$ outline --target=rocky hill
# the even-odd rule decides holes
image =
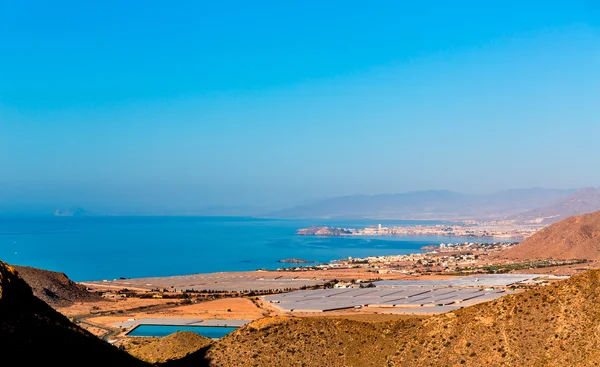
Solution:
[[[596,188],[584,188],[575,192],[569,196],[547,206],[530,210],[510,217],[508,218],[522,222],[531,222],[547,224],[554,223],[571,216],[584,214],[594,212],[600,210],[600,189]]]
[[[421,320],[409,320],[373,323],[327,318],[276,318],[257,321],[221,339],[207,352],[212,366],[402,366],[410,367],[435,366],[597,366],[600,358],[600,270],[593,270],[567,280],[545,287]]]
[[[9,363],[26,366],[93,366],[103,367],[112,366],[150,366],[143,362],[119,350],[70,322],[67,318],[60,314],[34,295],[31,289],[14,268],[0,261],[0,344],[1,358],[8,365]]]
[[[499,254],[501,258],[518,260],[541,259],[577,259],[600,260],[600,211],[592,213],[578,216],[570,217],[547,227],[541,230],[521,243]]]
[[[152,363],[163,363],[171,360],[175,360],[179,359],[208,346],[211,342],[211,339],[202,336],[196,333],[186,331],[182,331],[160,338],[134,337],[127,338],[120,343],[128,353],[142,360]]]
[[[326,227],[324,226],[312,226],[308,228],[299,229],[296,234],[302,235],[333,236],[337,236],[351,234],[351,231],[346,230],[346,229]]]
[[[32,288],[34,295],[47,303],[54,308],[71,306],[74,302],[97,301],[102,300],[102,298],[94,294],[87,291],[85,287],[78,284],[69,279],[64,273],[56,272],[23,266],[12,266],[18,272],[20,277]]]

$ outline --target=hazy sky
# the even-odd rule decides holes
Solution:
[[[325,1],[145,1],[134,4],[121,1],[50,1],[0,0],[0,206],[80,206],[103,210],[154,210],[222,205],[284,206],[307,199],[359,193],[369,194],[428,189],[447,189],[465,192],[483,192],[535,186],[569,188],[600,185],[600,8],[596,1]]]

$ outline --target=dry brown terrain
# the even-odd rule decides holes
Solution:
[[[221,339],[210,348],[206,356],[213,366],[476,366],[594,366],[600,364],[600,270],[592,270],[567,280],[515,295],[507,296],[498,300],[423,319],[367,323],[358,321],[320,317],[305,318],[279,317],[259,320]]]
[[[103,298],[87,291],[85,286],[80,285],[74,282],[63,273],[22,266],[13,266],[23,280],[32,288],[34,295],[42,300],[54,308],[70,306],[76,302],[83,302],[98,301]]]
[[[117,343],[116,346],[122,346],[129,353],[137,358],[150,363],[163,363],[169,360],[182,358],[189,354],[207,346],[211,343],[211,340],[193,332],[181,331],[162,338],[134,337],[128,337]]]
[[[99,338],[101,338],[107,333],[106,329],[90,325],[89,324],[79,323],[78,326],[94,335]]]
[[[174,307],[143,310],[128,311],[121,313],[87,318],[86,321],[107,327],[112,327],[116,324],[127,321],[130,318],[140,319],[145,318],[174,318],[178,319],[185,318],[206,320],[211,319],[240,320],[254,320],[264,316],[262,311],[251,301],[245,298],[228,298],[211,301],[201,302],[196,304],[176,306]]]
[[[250,300],[246,298],[226,298],[217,300],[198,303],[196,304],[180,306],[169,310],[167,314],[179,317],[192,317],[204,319],[233,319],[252,320],[260,318],[264,316],[261,310]]]
[[[573,216],[545,228],[516,246],[503,252],[499,256],[504,259],[515,260],[550,259],[559,259],[564,260],[577,259],[600,260],[600,212],[596,212],[579,216]]]
[[[89,315],[97,313],[107,313],[111,312],[118,313],[121,311],[126,312],[133,310],[137,310],[145,308],[150,308],[163,305],[163,306],[176,305],[181,301],[172,299],[133,298],[134,297],[116,300],[103,300],[95,302],[78,302],[66,307],[58,307],[57,310],[64,315],[69,317],[76,316]]]

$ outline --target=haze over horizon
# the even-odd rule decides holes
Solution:
[[[600,5],[591,0],[570,2],[508,1],[401,4],[382,2],[370,7],[359,1],[286,3],[233,1],[215,4],[145,2],[143,7],[111,1],[99,3],[22,1],[0,3],[0,146],[0,213],[77,206],[103,211],[151,212],[221,206],[244,206],[281,208],[316,199],[357,194],[382,194],[438,189],[469,193],[485,193],[532,187],[571,189],[600,186],[600,171],[595,169],[598,150],[600,77]]]

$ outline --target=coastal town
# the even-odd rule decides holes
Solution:
[[[286,272],[339,271],[345,269],[362,270],[365,274],[365,278],[377,278],[383,274],[390,275],[394,274],[411,276],[440,275],[498,274],[516,270],[536,269],[586,263],[584,260],[536,260],[521,262],[513,262],[497,259],[495,255],[515,246],[520,242],[499,242],[480,242],[442,243],[437,246],[422,246],[422,253],[403,254],[383,256],[351,257],[330,261],[329,263],[316,265],[300,265],[293,267],[279,267],[277,271]]]
[[[487,225],[483,225],[476,222],[472,222],[468,224],[454,224],[448,225],[444,224],[430,225],[396,226],[385,227],[380,224],[373,226],[358,228],[343,228],[320,226],[315,226],[299,229],[296,234],[303,235],[328,236],[406,236],[412,235],[425,236],[441,236],[475,238],[522,239],[530,236],[537,232],[545,226],[541,225],[510,225],[494,223],[487,223]]]

